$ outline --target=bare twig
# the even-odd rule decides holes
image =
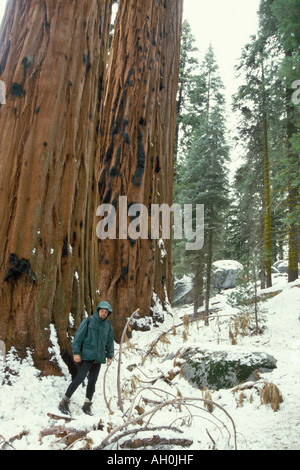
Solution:
[[[144,391],[150,391],[154,393],[157,391],[164,393],[171,396],[175,399],[176,399],[176,397],[173,393],[154,387],[149,388],[147,387],[141,387],[137,392],[135,396],[132,401],[130,409],[128,410],[124,416],[125,416],[129,413],[128,419],[130,419],[131,418],[134,406],[134,404],[139,394],[140,394]],[[157,402],[154,404],[159,405],[163,404],[163,402]]]
[[[214,440],[210,434],[207,428],[206,430],[207,434],[211,440],[213,444],[213,448],[215,449],[216,448],[216,444]]]
[[[112,430],[106,437],[102,442],[95,450],[101,450],[105,448],[106,447],[113,436],[124,429],[133,424],[135,424],[140,421],[145,417],[153,413],[152,409],[151,411],[145,413],[141,416],[134,418],[130,419],[121,425]],[[169,401],[164,403],[157,406],[155,409],[156,410],[160,409],[176,401],[177,400],[171,400]]]
[[[145,355],[144,358],[145,359],[149,356],[154,348],[158,343],[161,339],[163,337],[173,331],[173,330],[182,326],[184,326],[184,321],[176,325],[174,325],[169,329],[168,330],[163,332],[159,335],[155,341],[153,341]],[[216,319],[219,321],[220,317],[221,318],[233,317],[235,315],[231,314],[226,314],[222,315],[216,314],[218,315],[213,315],[209,316],[209,320]],[[205,321],[206,317],[203,314],[199,316],[200,317],[190,319],[190,324],[203,320]]]
[[[106,391],[106,376],[109,368],[113,360],[109,363],[108,362],[106,369],[104,373],[103,380],[103,394],[106,405],[110,414],[112,414],[112,410],[111,410],[109,401],[107,400]],[[117,356],[115,355],[113,359]]]
[[[14,451],[16,449],[7,441],[6,440],[4,436],[0,435],[0,439],[2,439],[2,441],[0,443],[1,447],[2,446],[1,450],[7,445],[11,447]]]
[[[145,359],[150,355],[154,348],[163,337],[173,331],[173,330],[182,326],[184,326],[185,322],[184,321],[176,325],[174,325],[169,329],[168,330],[163,332],[159,335],[155,341],[153,341],[145,355],[144,358]],[[201,320],[205,320],[206,317],[202,316],[201,317],[190,319],[190,324],[197,322]],[[222,317],[230,317],[233,315],[218,315],[216,316],[210,316],[209,319],[213,319],[217,318],[218,319]]]
[[[146,417],[150,415],[150,419],[149,419],[147,424],[149,424],[154,415],[159,411],[166,406],[182,405],[186,405],[190,402],[199,401],[211,404],[222,410],[232,423],[234,436],[234,446],[235,450],[237,449],[236,428],[235,424],[232,418],[226,410],[220,405],[207,399],[201,398],[180,397],[175,399],[169,400],[156,406],[153,410],[145,412],[144,414],[135,418],[130,419],[126,422],[112,430],[106,437],[102,442],[95,450],[101,450],[108,446],[111,442],[112,437],[124,429],[128,428],[129,425],[135,424],[141,421]],[[115,442],[120,439],[118,438],[113,440]]]
[[[17,440],[21,440],[23,437],[28,435],[29,434],[27,430],[23,430],[20,434],[17,435],[12,437],[7,441],[6,440],[2,435],[0,435],[0,439],[4,439],[2,440],[4,441],[0,442],[0,446],[5,447],[6,445],[10,446],[14,451],[15,449],[12,445],[13,442]]]
[[[110,404],[107,398],[106,391],[106,379],[107,373],[115,358],[120,354],[120,349],[114,356],[111,362],[108,363],[106,369],[104,373],[103,380],[103,394],[106,405],[110,413],[111,415],[112,413],[112,411],[110,407]]]
[[[129,325],[134,316],[141,310],[137,309],[128,319],[123,331],[120,344],[119,353],[118,367],[117,380],[118,401],[118,405],[121,411],[124,412],[123,402],[122,398],[121,387],[120,379],[121,371],[121,365],[122,355],[123,345],[126,333]]]

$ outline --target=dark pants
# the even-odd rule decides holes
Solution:
[[[71,397],[77,389],[84,381],[88,374],[88,382],[86,396],[91,401],[95,391],[96,383],[100,372],[101,364],[94,363],[93,361],[82,361],[79,366],[77,374],[75,378],[70,385],[67,390],[65,396],[70,399]]]

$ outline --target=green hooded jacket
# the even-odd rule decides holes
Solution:
[[[114,338],[112,326],[110,322],[107,319],[103,320],[99,318],[98,310],[103,304],[103,302],[98,305],[96,313],[91,317],[89,323],[87,318],[81,323],[76,333],[72,345],[73,355],[81,355],[81,360],[92,361],[102,364],[106,364],[106,359],[112,359],[114,355]],[[110,307],[109,312],[108,317],[111,313],[111,308]]]

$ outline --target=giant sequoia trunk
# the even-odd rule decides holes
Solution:
[[[173,183],[173,160],[176,114],[176,97],[178,82],[182,13],[182,0],[120,0],[109,62],[100,147],[101,163],[99,178],[99,204],[109,203],[119,211],[119,196],[127,196],[128,208],[134,203],[143,204],[147,209],[150,217],[151,204],[164,204],[172,205]],[[114,310],[113,320],[116,339],[120,337],[126,318],[139,306],[142,315],[150,315],[153,293],[157,294],[163,305],[171,295],[172,284],[171,261],[171,238],[160,243],[149,234],[149,239],[135,240],[128,238],[112,240],[108,239],[99,241],[100,259],[100,294],[112,303]]]
[[[105,68],[109,34],[111,0],[82,0],[78,1],[50,0],[43,2],[39,0],[10,0],[0,35],[0,79],[5,82],[7,93],[6,104],[0,108],[1,129],[0,140],[0,209],[1,213],[0,240],[0,340],[5,341],[7,348],[13,346],[23,355],[28,347],[34,350],[35,363],[46,373],[56,372],[55,365],[49,361],[50,325],[55,325],[61,350],[70,350],[70,334],[74,333],[68,320],[71,312],[77,328],[85,309],[92,314],[97,289],[98,271],[96,228],[97,179],[96,174],[99,164],[96,150],[101,110],[102,80]]]

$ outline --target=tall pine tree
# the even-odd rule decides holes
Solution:
[[[299,245],[300,191],[300,168],[299,164],[300,150],[299,140],[300,130],[300,106],[293,99],[294,90],[293,83],[300,79],[299,73],[300,67],[300,30],[299,26],[300,22],[300,0],[274,0],[271,5],[271,9],[276,19],[276,24],[278,35],[284,51],[285,56],[282,65],[283,82],[285,83],[286,93],[286,108],[287,124],[286,128],[287,148],[287,166],[288,180],[287,184],[288,188],[288,215],[289,237],[289,282],[292,282],[298,278]]]
[[[276,134],[281,133],[281,139],[284,133],[282,122],[282,95],[273,92],[278,86],[277,74],[279,65],[278,57],[275,53],[278,49],[278,44],[268,43],[265,37],[261,34],[252,37],[250,42],[244,47],[240,63],[237,68],[244,80],[235,96],[233,109],[239,112],[241,117],[239,128],[239,139],[243,141],[245,152],[245,169],[244,176],[246,180],[243,196],[246,202],[245,209],[249,215],[249,210],[256,212],[256,220],[260,223],[254,223],[251,232],[252,245],[249,251],[249,256],[252,250],[258,248],[260,253],[262,280],[269,288],[272,284],[271,270],[274,253],[272,242],[272,214],[273,194],[271,169],[275,161],[274,138]]]
[[[195,313],[204,296],[201,288],[205,283],[205,313],[208,318],[211,283],[212,262],[218,250],[222,245],[222,230],[224,222],[224,213],[228,203],[227,195],[228,183],[226,166],[229,156],[229,149],[226,142],[225,109],[224,87],[220,77],[218,68],[212,46],[210,46],[201,65],[201,73],[195,77],[194,87],[191,87],[190,96],[190,105],[189,109],[191,126],[191,145],[182,169],[182,184],[179,197],[181,203],[205,204],[205,249],[198,252],[186,252],[184,258],[184,264],[188,272],[192,272],[194,277],[195,307]]]

